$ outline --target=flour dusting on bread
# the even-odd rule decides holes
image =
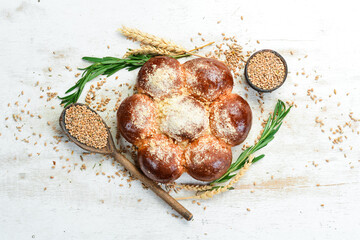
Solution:
[[[204,106],[200,102],[195,99],[191,97],[177,96],[170,98],[166,99],[157,105],[161,113],[160,126],[160,130],[165,133],[179,142],[186,140],[193,140],[197,138],[208,128],[209,124],[209,117],[207,112]]]

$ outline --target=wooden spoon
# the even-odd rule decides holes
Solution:
[[[192,213],[190,212],[172,197],[160,187],[153,181],[147,177],[116,149],[112,136],[105,122],[102,120],[108,132],[108,139],[107,144],[104,148],[100,149],[88,146],[80,142],[74,137],[70,134],[65,124],[65,118],[66,110],[71,107],[77,105],[86,106],[90,110],[97,114],[96,112],[86,105],[78,103],[76,103],[68,106],[64,109],[60,116],[59,122],[62,129],[69,139],[81,148],[89,152],[103,154],[112,156],[115,160],[123,165],[131,174],[133,176],[140,180],[145,185],[151,189],[154,192],[188,221],[192,219],[193,217]]]

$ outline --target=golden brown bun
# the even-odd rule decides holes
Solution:
[[[186,78],[186,82],[188,87],[188,91],[195,97],[205,101],[212,101],[216,99],[221,95],[225,95],[231,92],[233,87],[233,78],[229,69],[221,62],[217,60],[208,58],[197,58],[192,60],[188,61],[183,64],[185,71]]]
[[[150,59],[142,66],[138,74],[137,81],[137,88],[140,93],[145,93],[155,98],[161,98],[169,96],[179,93],[184,85],[184,75],[182,67],[180,63],[176,59],[169,57],[163,56],[159,56]]]
[[[131,143],[136,145],[138,141],[154,134],[156,130],[156,107],[152,99],[146,95],[142,94],[135,94],[125,99],[121,104],[117,112],[117,122],[118,130],[125,139]]]
[[[171,182],[175,180],[180,177],[184,170],[183,166],[184,164],[184,158],[182,149],[168,138],[164,135],[160,134],[151,138],[144,140],[139,148],[138,153],[138,161],[141,169],[146,176],[155,181],[162,183],[166,183]]]
[[[198,180],[205,181],[213,181],[217,179],[223,175],[227,170],[230,166],[232,161],[232,156],[231,147],[214,137],[210,135],[206,135],[194,141],[188,148],[185,154],[187,171],[194,178]]]
[[[243,142],[246,138],[251,128],[252,120],[252,113],[251,109],[249,105],[243,98],[236,94],[230,94],[221,99],[215,102],[211,105],[210,118],[210,126],[212,134],[218,138],[223,140],[227,143],[233,146],[237,145]]]
[[[209,124],[209,117],[207,112],[203,104],[194,98],[190,96],[174,96],[176,97],[166,99],[161,106],[159,105],[162,115],[160,123],[160,130],[165,134],[179,142],[186,140],[192,140],[198,138],[208,128]]]

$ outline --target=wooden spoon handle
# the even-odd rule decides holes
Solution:
[[[182,216],[187,220],[190,221],[193,217],[192,213],[190,212],[183,206],[166,192],[160,187],[152,180],[147,177],[126,158],[121,154],[117,151],[116,150],[113,154],[114,159],[120,163],[135,177],[141,181],[155,193],[167,203]]]

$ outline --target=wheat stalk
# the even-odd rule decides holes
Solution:
[[[176,184],[175,187],[182,190],[195,191],[204,191],[212,189],[213,187],[209,185],[202,185],[186,184]]]
[[[133,28],[127,28],[129,27],[122,26],[122,28],[118,29],[122,34],[130,39],[141,42],[142,43],[146,45],[150,45],[161,49],[163,49],[174,53],[181,54],[188,52],[182,47],[170,41],[155,36],[147,33],[145,33],[137,29]]]
[[[239,181],[239,179],[243,176],[250,166],[254,157],[253,155],[250,155],[247,162],[244,165],[236,175],[232,179],[228,184],[224,186],[220,186],[212,190],[207,190],[199,195],[187,197],[180,198],[176,198],[176,200],[195,199],[207,199],[211,198],[215,195],[228,191],[235,183]],[[205,187],[203,186],[210,187],[210,189],[215,188],[213,187],[208,185],[200,186],[201,187]],[[196,187],[193,188],[196,189]]]
[[[130,56],[131,55],[138,55],[142,54],[147,55],[145,54],[162,55],[170,56],[175,54],[167,50],[151,46],[147,45],[137,49],[132,49],[127,52],[126,53],[123,57],[124,58],[126,58]]]

